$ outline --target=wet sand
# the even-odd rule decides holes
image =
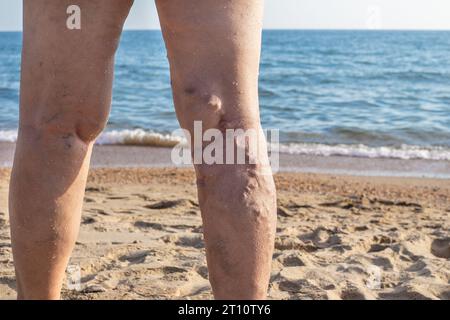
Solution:
[[[319,173],[345,175],[370,176],[411,177],[421,177],[445,179],[450,179],[450,161],[441,161],[417,159],[410,160],[381,158],[363,158],[340,156],[327,156],[297,155],[280,153],[278,166],[274,166],[274,171],[281,172]],[[119,168],[127,167],[142,168],[152,168],[175,167],[171,159],[171,149],[145,146],[113,145],[95,145],[91,163],[94,168],[114,167]],[[0,142],[0,167],[11,167],[15,143]],[[189,169],[189,165],[184,167]]]

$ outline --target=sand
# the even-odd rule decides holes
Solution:
[[[278,191],[278,225],[269,295],[270,299],[450,299],[450,180],[403,178],[362,177],[316,174],[282,173],[276,176]],[[81,231],[70,264],[68,276],[74,280],[80,275],[80,288],[74,283],[66,283],[63,292],[64,299],[212,299],[205,259],[200,214],[197,202],[193,171],[186,169],[148,169],[96,169],[91,172],[87,186]],[[13,299],[15,295],[15,282],[9,234],[7,199],[9,169],[0,169],[0,299]]]

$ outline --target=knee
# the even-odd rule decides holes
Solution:
[[[182,117],[181,121],[191,127],[194,121],[202,121],[203,127],[204,129],[217,128],[220,122],[226,115],[227,105],[226,107],[223,95],[221,85],[211,82],[207,83],[202,81],[188,81],[178,80],[175,76],[172,80],[172,85],[174,93],[175,105]]]
[[[57,112],[40,115],[35,115],[26,120],[21,122],[20,131],[30,137],[36,142],[51,143],[58,147],[58,142],[67,149],[70,149],[75,143],[89,144],[94,142],[106,126],[107,116],[107,112],[98,112],[84,113],[80,111],[64,112],[66,111],[55,111]]]
[[[185,81],[183,77],[173,75],[172,84],[174,95],[175,105],[180,116],[180,122],[186,129],[193,130],[195,121],[201,121],[203,131],[210,129],[217,129],[223,133],[228,129],[235,130],[241,129],[244,130],[252,129],[259,130],[260,126],[258,115],[253,106],[245,106],[238,94],[231,90],[228,85],[221,80],[212,80],[208,81],[209,77],[205,76],[206,80],[198,81]]]

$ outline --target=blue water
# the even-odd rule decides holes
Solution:
[[[261,114],[264,127],[279,129],[281,133],[282,151],[303,153],[422,158],[450,160],[450,32],[394,31],[264,31],[260,87]],[[123,36],[117,57],[112,111],[107,131],[115,135],[105,135],[103,142],[120,142],[120,135],[155,133],[169,134],[178,127],[172,102],[165,48],[159,31],[126,31]],[[0,33],[0,140],[14,139],[14,132],[17,127],[20,52],[21,48],[21,33]]]

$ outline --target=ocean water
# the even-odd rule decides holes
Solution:
[[[286,153],[330,156],[337,155],[357,157],[450,160],[450,32],[440,31],[264,31],[260,81],[260,98],[263,128],[280,130],[280,151]],[[178,128],[173,106],[165,48],[159,31],[125,31],[117,54],[112,112],[106,132],[99,139],[99,144],[139,144],[169,147],[181,139],[171,133]],[[17,131],[21,33],[0,33],[0,141],[15,141]]]

